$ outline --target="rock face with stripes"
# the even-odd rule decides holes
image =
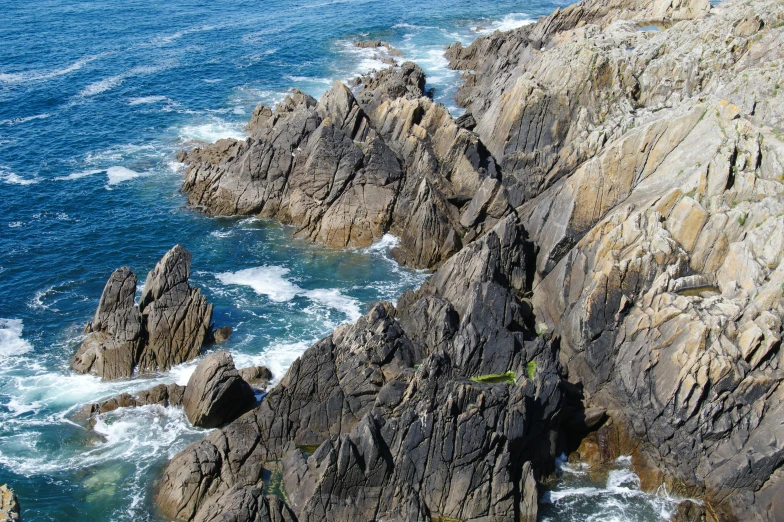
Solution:
[[[148,275],[139,305],[135,304],[137,277],[127,266],[116,270],[107,282],[93,320],[85,329],[89,334],[78,350],[72,361],[72,367],[76,372],[95,374],[106,380],[131,377],[136,372],[165,371],[175,365],[198,357],[202,346],[209,336],[212,307],[198,289],[188,285],[192,255],[182,247],[176,244]]]
[[[252,135],[244,141],[223,140],[179,156],[189,165],[183,187],[190,204],[212,215],[256,215],[273,217],[297,227],[297,235],[331,246],[367,246],[390,231],[402,238],[397,257],[404,264],[421,268],[437,266],[459,249],[466,235],[470,239],[487,230],[510,210],[497,186],[483,181],[499,177],[493,160],[476,136],[456,124],[444,106],[436,104],[424,94],[424,74],[418,66],[407,62],[398,69],[387,69],[371,77],[363,78],[357,93],[337,81],[319,102],[297,90],[273,111],[259,106],[249,126]],[[461,218],[462,207],[475,196],[482,186],[489,187],[481,194],[482,202],[473,205],[470,218]]]
[[[257,408],[187,448],[170,462],[161,480],[157,501],[166,515],[179,520],[197,520],[223,505],[232,520],[255,520],[278,508],[273,493],[285,493],[286,515],[301,520],[535,520],[538,484],[563,450],[610,460],[629,453],[644,488],[653,490],[664,483],[671,492],[704,500],[681,510],[693,520],[784,520],[783,426],[784,222],[784,5],[775,0],[727,1],[712,7],[704,0],[585,0],[524,27],[447,50],[453,67],[466,72],[458,100],[469,112],[458,121],[423,95],[423,73],[411,64],[361,79],[354,91],[337,84],[318,102],[297,93],[274,112],[263,108],[254,113],[252,138],[191,151],[185,189],[192,203],[214,213],[261,213],[297,225],[301,235],[338,246],[364,244],[388,230],[402,238],[398,259],[411,266],[435,268],[429,281],[391,305],[379,305],[355,324],[342,327],[307,350]],[[393,195],[378,207],[349,195],[356,179],[366,187],[388,186]],[[369,177],[368,149],[388,169]],[[332,216],[352,216],[351,231]],[[227,189],[241,178],[242,191]]]

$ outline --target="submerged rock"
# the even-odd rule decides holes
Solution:
[[[252,406],[255,400],[254,394],[251,388],[240,376],[234,366],[233,359],[226,350],[211,353],[204,358],[198,365],[191,376],[186,387],[182,402],[188,419],[194,426],[206,428],[215,428],[233,420]]]
[[[201,347],[210,332],[212,307],[198,289],[189,285],[191,254],[179,245],[175,245],[148,275],[139,305],[134,305],[137,277],[127,266],[116,270],[107,282],[93,320],[86,329],[89,333],[72,360],[72,368],[79,373],[92,373],[106,380],[131,377],[135,371],[144,372],[165,371],[175,365],[199,357]]]

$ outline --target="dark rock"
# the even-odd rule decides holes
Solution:
[[[541,338],[535,340],[515,311],[516,293],[501,286],[500,282],[522,291],[528,286],[525,277],[526,249],[519,226],[513,215],[439,269],[425,288],[402,299],[397,313],[390,305],[378,305],[354,325],[344,326],[306,351],[256,409],[180,453],[169,465],[159,487],[158,502],[166,515],[191,520],[240,487],[250,491],[272,469],[279,468],[290,507],[299,520],[387,519],[405,520],[447,517],[468,520],[509,520],[522,510],[535,520],[537,491],[532,469],[550,470],[554,462],[561,396],[557,353]],[[486,384],[469,380],[482,374],[508,371],[518,376],[513,384]]]
[[[219,344],[227,341],[230,339],[233,332],[231,326],[225,326],[218,328],[213,332],[213,336],[214,342]]]
[[[467,113],[455,119],[455,122],[458,126],[467,130],[473,130],[476,126],[476,121],[471,113]]]
[[[246,214],[273,217],[297,227],[296,235],[336,247],[367,246],[391,231],[402,238],[398,258],[405,264],[420,267],[435,267],[463,246],[459,238],[465,234],[458,210],[448,198],[473,196],[486,177],[497,177],[494,161],[474,135],[456,125],[445,108],[424,96],[425,76],[421,69],[409,61],[396,68],[388,68],[361,79],[357,96],[337,81],[318,103],[300,92],[288,98],[272,113],[258,108],[252,119],[253,136],[246,141],[224,140],[189,152],[185,161],[188,165],[183,189],[192,205],[212,215]],[[494,215],[482,231],[489,229],[508,206],[499,203],[482,211]],[[505,192],[495,191],[498,198],[505,197]]]
[[[126,266],[115,271],[108,280],[102,294],[93,320],[88,326],[90,333],[78,350],[72,362],[73,369],[80,373],[92,373],[100,376],[105,380],[131,377],[143,344],[143,319],[134,303],[137,279],[135,274]]]
[[[183,398],[183,405],[189,421],[195,426],[209,428],[220,426],[235,419],[253,405],[255,397],[250,387],[241,377],[235,368],[230,354],[226,351],[220,351],[209,354],[198,365],[188,381]]]

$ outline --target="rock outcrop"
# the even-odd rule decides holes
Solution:
[[[684,3],[661,15],[659,3],[634,5],[622,1],[612,10],[585,2],[560,11],[534,25],[476,41],[470,48],[452,47],[450,54],[454,67],[473,70],[459,96],[477,122],[475,129],[501,166],[504,184],[538,252],[532,299],[538,329],[560,338],[560,359],[570,380],[584,387],[587,403],[610,409],[616,426],[634,445],[636,466],[649,488],[666,481],[671,491],[706,499],[706,518],[776,520],[784,515],[777,497],[784,489],[776,470],[784,460],[784,434],[780,431],[782,306],[781,245],[784,210],[782,112],[778,97],[784,63],[784,7],[778,2],[726,2],[709,10],[698,2]],[[664,19],[659,31],[641,32],[637,26]]]
[[[98,415],[122,408],[129,408],[151,405],[159,405],[165,407],[174,407],[182,405],[185,387],[177,384],[160,384],[132,395],[128,393],[122,393],[115,397],[103,401],[85,405],[72,416],[76,420],[86,422],[89,427],[94,427]]]
[[[182,402],[187,416],[192,425],[205,428],[215,428],[233,420],[246,411],[255,403],[255,397],[250,385],[241,378],[234,365],[231,355],[227,351],[223,350],[208,355],[199,363],[190,378],[186,387]]]
[[[406,265],[436,269],[424,287],[400,297],[396,308],[380,304],[354,325],[341,327],[307,351],[255,409],[181,452],[166,468],[157,493],[162,512],[179,520],[206,520],[219,504],[235,520],[254,520],[263,510],[299,520],[384,519],[536,520],[537,482],[551,470],[557,453],[574,450],[587,431],[600,429],[581,449],[600,438],[605,456],[628,451],[646,489],[665,483],[672,492],[704,499],[683,509],[686,516],[715,520],[784,520],[784,465],[782,326],[784,322],[784,96],[784,4],[773,0],[727,1],[712,8],[706,0],[585,0],[528,26],[447,49],[451,65],[466,72],[458,100],[469,112],[457,121],[425,96],[423,71],[409,64],[364,78],[356,93],[337,83],[319,102],[297,92],[274,111],[262,107],[254,113],[253,135],[246,141],[226,141],[189,152],[185,189],[191,203],[212,214],[261,214],[296,225],[301,236],[335,246],[364,245],[390,230],[402,239],[398,259]],[[273,507],[274,493],[285,494],[285,507]]]
[[[519,296],[527,290],[526,266],[529,250],[515,216],[510,216],[461,254],[447,261],[423,289],[402,299],[398,310],[380,303],[354,325],[344,326],[306,351],[292,366],[279,385],[272,389],[258,408],[182,451],[169,465],[161,481],[157,501],[166,515],[179,520],[201,520],[216,502],[225,506],[241,489],[246,496],[279,482],[297,520],[352,519],[414,520],[441,516],[469,520],[536,520],[536,471],[550,468],[560,445],[560,422],[573,400],[562,390],[556,346],[526,328],[526,307]],[[485,378],[492,373],[508,376],[502,383]],[[246,515],[231,511],[227,514],[249,520]]]
[[[136,276],[127,266],[116,270],[106,284],[93,320],[85,329],[89,334],[78,350],[72,362],[73,369],[80,373],[91,373],[108,380],[131,377],[135,372],[165,371],[175,365],[198,357],[202,345],[209,336],[212,307],[198,289],[188,285],[192,255],[179,244],[168,252],[148,275],[139,305],[134,304],[137,281]]]
[[[20,506],[16,495],[13,490],[6,485],[2,485],[0,488],[0,522],[17,522],[21,521],[20,512]]]
[[[337,81],[319,102],[297,90],[273,111],[263,107],[257,108],[249,126],[251,137],[244,141],[223,140],[180,156],[188,165],[183,189],[191,205],[213,215],[256,215],[273,217],[297,227],[297,235],[332,246],[367,246],[390,231],[402,238],[398,258],[402,263],[416,267],[435,267],[461,248],[464,236],[470,239],[488,229],[510,210],[498,185],[485,183],[482,203],[475,204],[470,217],[462,218],[460,209],[477,194],[486,179],[499,177],[493,160],[475,136],[454,122],[446,109],[424,96],[424,73],[415,65],[407,62],[398,69],[387,69],[365,80],[357,95]]]

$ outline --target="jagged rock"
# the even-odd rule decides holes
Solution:
[[[20,511],[20,506],[16,495],[14,491],[6,485],[2,485],[0,488],[0,522],[18,522],[21,520]]]
[[[147,340],[138,361],[139,368],[143,371],[167,370],[172,366],[198,357],[202,345],[208,337],[213,308],[197,288],[190,287],[188,283],[192,255],[179,244],[168,252],[148,275],[140,301],[139,308],[146,321]]]
[[[527,330],[517,293],[526,291],[527,246],[516,216],[510,216],[441,267],[422,291],[407,295],[396,312],[390,305],[379,304],[354,325],[342,327],[306,351],[256,409],[183,451],[167,466],[158,493],[158,504],[168,516],[185,520],[198,519],[209,507],[242,487],[250,492],[272,468],[281,473],[290,508],[299,520],[375,519],[402,520],[447,517],[469,520],[508,520],[521,510],[535,520],[537,492],[531,469],[551,469],[557,448],[558,414],[563,400],[556,356],[551,344]],[[511,371],[517,376],[512,384],[485,384],[468,378]],[[500,283],[513,285],[510,291]]]
[[[264,496],[261,488],[237,488],[225,496],[221,497],[217,503],[208,506],[197,515],[193,522],[297,522],[296,518],[291,512],[282,499],[274,496]]]
[[[255,399],[252,389],[240,376],[235,368],[231,355],[225,350],[208,354],[198,365],[189,379],[182,401],[188,420],[195,426],[207,428],[212,428],[226,424],[246,411],[253,404]]]
[[[233,332],[231,326],[224,326],[215,329],[213,333],[213,338],[214,342],[220,344],[225,342],[229,340]]]
[[[78,350],[72,362],[73,369],[80,373],[92,373],[100,376],[105,380],[131,377],[143,343],[143,319],[134,303],[137,279],[134,273],[127,266],[117,270],[111,275],[104,288],[93,321],[85,328],[90,333]]]
[[[454,123],[445,107],[435,104],[424,95],[425,76],[421,69],[408,61],[398,68],[386,69],[362,79],[362,88],[356,95],[338,81],[318,102],[300,93],[285,100],[274,113],[259,107],[251,120],[252,137],[244,141],[224,140],[192,151],[184,157],[188,167],[183,188],[191,205],[213,215],[251,214],[275,218],[298,227],[297,235],[332,246],[367,246],[391,230],[402,238],[398,258],[402,263],[418,267],[435,267],[463,246],[459,238],[465,234],[457,208],[449,202],[457,195],[472,197],[486,177],[497,177],[494,161],[474,135]],[[509,207],[504,203],[496,203],[491,220],[479,232],[488,230]],[[504,199],[505,192],[497,191],[497,199]]]
[[[585,0],[512,32],[494,34],[447,51],[453,67],[467,72],[458,99],[477,124],[470,133],[424,95],[424,75],[411,63],[361,79],[354,93],[337,84],[320,100],[286,101],[251,140],[218,144],[190,154],[185,189],[192,202],[214,213],[258,213],[296,224],[307,238],[343,246],[390,230],[402,239],[395,256],[407,265],[438,268],[424,287],[400,297],[396,308],[378,306],[354,325],[342,327],[306,351],[258,408],[189,447],[169,464],[158,491],[158,503],[168,516],[189,521],[233,497],[259,499],[258,487],[272,471],[281,474],[290,509],[298,519],[391,519],[535,520],[537,479],[552,470],[554,457],[590,430],[599,430],[582,441],[605,457],[629,454],[645,489],[665,484],[676,494],[703,498],[705,509],[685,505],[682,516],[776,520],[783,517],[782,357],[784,272],[784,111],[778,97],[784,70],[784,6],[772,0],[728,1],[711,8],[706,0]],[[347,233],[340,219],[331,219],[324,237],[320,231],[334,201],[358,201],[351,181],[365,166],[369,144],[398,165],[382,220],[347,211],[360,222]],[[661,28],[656,33],[637,30],[653,22]],[[221,182],[242,190],[220,193]],[[352,153],[341,133],[358,146]]]
[[[172,366],[198,357],[202,345],[210,332],[212,307],[197,288],[190,287],[188,280],[190,272],[191,254],[179,245],[175,245],[148,275],[139,305],[134,305],[137,277],[127,266],[116,270],[107,282],[93,320],[86,329],[90,332],[72,360],[72,368],[79,373],[91,373],[108,380],[131,377],[134,371],[149,372],[168,370]]]

